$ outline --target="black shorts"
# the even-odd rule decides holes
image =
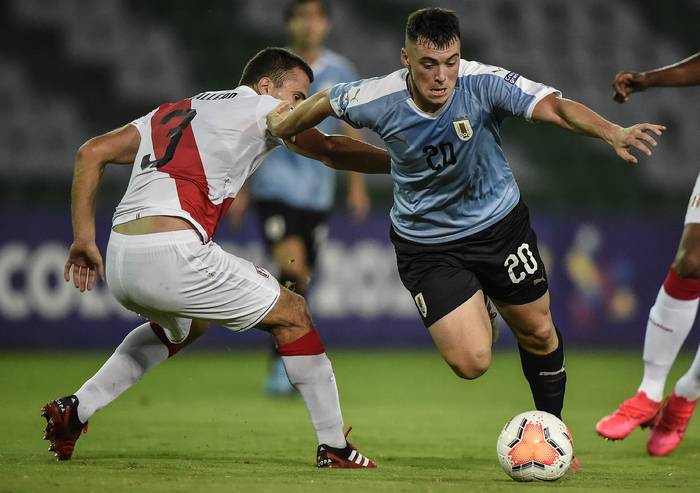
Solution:
[[[480,289],[489,297],[500,303],[517,305],[532,302],[543,296],[549,287],[544,265],[538,251],[536,236],[530,225],[528,208],[521,200],[513,210],[500,221],[486,229],[465,238],[442,244],[419,244],[402,238],[391,227],[390,236],[395,248],[399,274],[404,285],[411,293],[427,328],[469,299]]]
[[[318,249],[327,236],[327,228],[325,223],[327,218],[327,211],[297,208],[278,201],[258,200],[255,203],[267,249],[271,253],[272,247],[277,243],[291,236],[297,236],[301,238],[304,244],[307,256],[308,267],[313,270],[316,261]]]

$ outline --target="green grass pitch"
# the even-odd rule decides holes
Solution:
[[[269,399],[262,392],[267,357],[261,352],[184,352],[152,371],[144,380],[92,419],[89,432],[79,440],[72,462],[56,463],[41,438],[44,423],[38,412],[45,401],[73,391],[100,366],[106,354],[0,353],[0,387],[2,394],[0,437],[0,492],[67,491],[74,492],[275,491],[381,491],[454,492],[528,491],[613,492],[700,491],[700,424],[692,423],[683,445],[669,458],[649,458],[645,451],[646,432],[638,431],[623,442],[606,442],[594,435],[594,422],[635,390],[641,371],[639,352],[611,353],[572,351],[566,356],[569,379],[565,415],[585,470],[554,483],[515,483],[501,471],[495,453],[495,441],[506,419],[533,406],[515,352],[497,351],[490,371],[476,382],[456,378],[435,352],[386,352],[364,351],[331,351],[339,387],[346,425],[353,425],[352,442],[380,464],[377,470],[319,470],[314,467],[315,439],[301,398]],[[675,381],[691,361],[687,354],[678,361],[671,376]]]

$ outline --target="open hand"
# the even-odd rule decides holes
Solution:
[[[64,278],[66,282],[70,282],[72,269],[74,286],[82,292],[93,289],[95,278],[95,274],[97,271],[101,280],[105,280],[103,260],[98,248],[94,242],[78,242],[74,241],[70,247],[69,256],[64,268]]]
[[[618,156],[629,163],[636,164],[638,161],[636,157],[629,152],[632,148],[636,148],[648,156],[651,156],[652,152],[650,147],[655,147],[658,143],[649,133],[653,133],[659,136],[666,130],[666,126],[644,123],[625,128],[619,128],[614,134],[610,143],[614,148]]]

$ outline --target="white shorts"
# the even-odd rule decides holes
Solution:
[[[685,218],[685,224],[696,223],[700,223],[700,173],[696,180],[694,188],[691,194]]]
[[[200,237],[194,230],[179,231],[140,235],[125,235],[112,231],[107,249],[106,264],[107,283],[115,298],[125,307],[162,326],[171,342],[180,342],[188,336],[192,319],[208,320],[234,331],[243,331],[256,325],[273,307],[280,295],[280,286],[276,279],[265,270],[246,260],[228,253],[212,242],[202,244]]]

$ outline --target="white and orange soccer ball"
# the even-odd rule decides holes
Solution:
[[[497,454],[503,470],[512,478],[517,481],[528,481],[537,480],[550,481],[558,479],[565,474],[571,463],[573,456],[573,443],[571,435],[566,425],[554,415],[541,411],[529,411],[517,415],[508,421],[504,427],[498,439],[497,446]]]

